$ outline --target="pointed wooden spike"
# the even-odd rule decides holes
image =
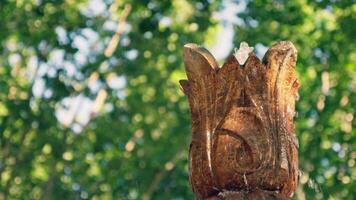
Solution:
[[[291,41],[282,41],[278,42],[273,45],[271,45],[273,46],[269,49],[274,50],[274,49],[286,51],[291,50],[295,53],[297,53],[297,50]]]
[[[237,60],[235,56],[234,55],[230,55],[226,60],[225,62],[219,70],[219,74],[222,74],[227,73],[233,70],[235,70],[235,68],[239,69],[240,67],[240,65]]]
[[[218,65],[215,59],[211,53],[206,49],[197,45],[197,44],[190,43],[185,45],[184,46],[183,54],[184,62],[189,81],[191,79],[195,76],[200,76],[205,75],[218,69]]]
[[[267,69],[267,77],[271,93],[274,93],[276,91],[282,92],[281,90],[282,88],[290,93],[290,88],[295,80],[297,79],[295,71],[296,62],[297,58],[297,51],[292,42],[288,41],[282,41],[275,44],[268,50],[263,59],[263,62]],[[289,95],[283,94],[284,97],[287,97]]]
[[[266,68],[262,63],[258,57],[253,53],[250,53],[248,58],[246,62],[245,63],[244,67],[245,75],[249,78],[246,80],[244,80],[250,82],[247,84],[250,84],[255,87],[265,87],[266,83]]]
[[[276,53],[280,54],[284,54],[285,56],[278,56],[279,59],[283,58],[284,59],[285,57],[286,56],[290,56],[293,58],[292,61],[291,65],[294,67],[296,63],[297,54],[297,50],[291,41],[282,41],[273,45],[266,53],[263,59],[263,63],[268,63],[269,60],[274,58],[270,58]]]

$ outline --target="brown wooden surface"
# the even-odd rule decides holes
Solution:
[[[279,42],[270,48],[261,62],[254,53],[250,53],[245,63],[241,66],[233,54],[220,68],[212,55],[205,49],[195,44],[188,44],[184,46],[184,61],[188,79],[180,82],[183,90],[188,98],[191,110],[192,136],[190,148],[189,161],[190,182],[197,199],[289,199],[296,189],[298,180],[298,167],[297,146],[294,131],[293,119],[295,112],[295,102],[299,85],[295,72],[297,51],[291,42]]]

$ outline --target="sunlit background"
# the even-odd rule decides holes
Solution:
[[[355,43],[356,23],[356,2],[352,0],[243,0],[239,1],[160,0],[4,0],[0,4],[0,199],[145,199],[194,199],[189,185],[187,160],[190,137],[190,119],[187,101],[180,90],[178,81],[186,78],[182,61],[182,48],[185,43],[192,42],[200,44],[210,50],[220,63],[243,41],[247,41],[261,59],[273,42],[290,39],[298,49],[297,69],[301,85],[300,98],[297,103],[296,130],[299,141],[300,173],[300,183],[294,199],[306,199],[351,200],[356,198],[356,134],[354,117],[356,106],[356,47]]]

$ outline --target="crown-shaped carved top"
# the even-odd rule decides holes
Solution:
[[[261,199],[261,194],[272,199],[287,199],[292,196],[297,187],[298,175],[297,143],[294,131],[293,119],[295,112],[295,102],[299,85],[295,71],[297,55],[297,50],[291,42],[282,41],[272,46],[267,52],[261,62],[246,43],[241,44],[240,49],[233,55],[220,67],[208,50],[195,44],[185,44],[184,49],[184,63],[188,79],[180,82],[183,90],[189,100],[192,124],[192,139],[190,149],[189,161],[190,181],[197,198],[202,199],[214,198],[221,199]]]

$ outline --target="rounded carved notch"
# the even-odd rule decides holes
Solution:
[[[239,50],[225,62],[223,66],[219,68],[215,59],[206,49],[195,44],[188,44],[184,46],[184,60],[188,80],[180,81],[183,90],[189,100],[192,124],[192,137],[189,156],[189,169],[191,185],[197,199],[274,199],[278,200],[291,199],[297,187],[298,175],[298,161],[293,119],[295,111],[295,102],[299,85],[295,71],[297,53],[296,49],[292,43],[283,41],[274,45],[269,49],[261,62],[246,43],[242,43]]]

